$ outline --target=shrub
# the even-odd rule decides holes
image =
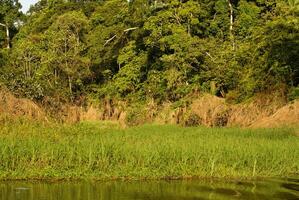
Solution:
[[[294,87],[290,89],[288,96],[288,99],[291,101],[297,99],[299,99],[299,85],[298,87]]]
[[[186,119],[184,121],[184,126],[190,127],[197,126],[201,125],[202,123],[202,118],[196,114],[194,113],[190,113],[187,117],[186,115]]]
[[[125,123],[130,126],[134,126],[138,125],[143,124],[146,122],[146,111],[144,107],[145,106],[139,105],[134,105],[130,108],[129,108],[126,116]]]

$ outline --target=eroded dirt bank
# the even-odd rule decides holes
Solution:
[[[299,125],[299,100],[286,103],[282,98],[262,98],[258,97],[244,103],[238,104],[233,104],[227,103],[225,99],[214,96],[208,94],[204,94],[180,105],[176,105],[172,103],[165,103],[159,106],[150,100],[147,104],[139,105],[128,105],[128,103],[120,101],[106,100],[101,101],[98,105],[93,104],[85,107],[66,105],[62,106],[57,110],[55,118],[61,121],[71,123],[88,120],[96,121],[99,120],[107,120],[118,121],[122,126],[133,125],[137,125],[145,123],[174,124],[179,124],[187,126],[191,126],[202,125],[210,127],[232,127],[234,126],[260,128],[258,127],[268,127],[293,126]],[[0,111],[2,116],[17,117],[24,117],[35,120],[48,120],[49,118],[45,109],[39,105],[30,100],[17,98],[5,89],[0,90]]]

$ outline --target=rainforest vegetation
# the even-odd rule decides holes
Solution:
[[[281,92],[289,101],[299,97],[299,0],[293,0],[139,0],[40,0],[25,14],[20,11],[21,6],[18,0],[0,0],[0,83],[18,96],[27,98],[43,104],[54,104],[60,102],[81,105],[90,100],[99,100],[105,98],[130,102],[145,102],[151,100],[158,104],[164,102],[176,102],[195,92],[208,92],[222,98],[228,98],[234,102],[242,102],[258,93]]]
[[[208,177],[226,177],[240,178],[298,176],[298,144],[299,96],[299,0],[121,0],[40,0],[26,13],[20,12],[21,4],[16,0],[0,0],[0,179],[78,179],[83,178],[106,179],[146,179]],[[282,126],[291,121],[293,126],[274,129],[242,129],[235,126],[249,127],[267,124],[274,125],[278,120]],[[182,124],[191,127],[185,128],[174,125],[143,125],[154,122],[154,117],[162,124]],[[66,119],[73,117],[78,123],[56,123],[55,119]],[[116,119],[120,121],[125,118],[125,130],[120,123],[104,122],[99,120]],[[100,104],[104,110],[100,115],[95,108]],[[76,109],[62,110],[65,105]],[[234,128],[217,128],[231,125]],[[281,112],[274,115],[279,108]],[[77,114],[83,110],[85,114]]]

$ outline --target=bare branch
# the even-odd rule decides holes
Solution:
[[[114,36],[107,40],[106,41],[104,45],[105,46],[110,42],[116,38],[117,36],[118,35],[114,35]]]
[[[129,28],[124,30],[123,32],[127,33],[128,32],[132,30],[135,30],[139,28],[140,27],[132,27],[134,28]]]
[[[122,32],[124,33],[128,33],[130,31],[138,29],[140,27],[134,27],[126,29]],[[106,41],[104,45],[105,46],[117,37],[116,33],[114,36],[107,40]]]
[[[0,26],[7,27],[5,24],[0,23]]]
[[[215,59],[209,54],[211,53],[205,52],[207,56],[208,56],[213,60],[211,61],[215,62]]]

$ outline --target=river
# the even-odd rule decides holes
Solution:
[[[254,181],[231,181],[209,180],[157,181],[124,181],[94,182],[90,181],[70,182],[58,182],[54,183],[46,182],[0,182],[0,199],[3,200],[198,200],[211,199],[215,200],[236,199],[261,200],[273,199],[294,200],[299,200],[299,179],[290,178],[288,179],[273,179]]]

